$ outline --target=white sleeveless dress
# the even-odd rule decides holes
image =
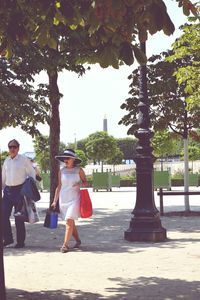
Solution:
[[[60,172],[61,172],[61,188],[59,196],[59,204],[61,217],[63,220],[72,219],[77,219],[80,215],[80,188],[76,186],[77,187],[72,186],[75,184],[79,182],[80,182],[80,178],[79,174],[80,168],[76,167],[69,169],[65,167],[63,167]]]

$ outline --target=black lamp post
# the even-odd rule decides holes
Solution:
[[[163,228],[161,224],[159,213],[155,205],[154,199],[153,178],[153,165],[155,158],[152,153],[153,148],[151,146],[150,140],[153,135],[149,127],[150,123],[149,110],[149,102],[147,92],[147,69],[146,65],[140,66],[140,81],[139,104],[138,103],[139,113],[138,122],[139,128],[135,134],[138,139],[138,144],[136,148],[136,155],[134,158],[136,165],[136,186],[137,190],[136,195],[136,202],[134,210],[132,212],[133,216],[131,220],[129,229],[124,233],[125,240],[132,241],[160,242],[166,240],[166,229]],[[141,43],[140,46],[141,50],[145,53],[146,51],[146,47],[145,43]]]

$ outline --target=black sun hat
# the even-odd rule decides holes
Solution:
[[[70,149],[67,149],[61,154],[54,157],[60,161],[65,162],[63,161],[67,158],[74,158],[75,160],[75,164],[80,164],[82,161],[75,153],[74,151]]]

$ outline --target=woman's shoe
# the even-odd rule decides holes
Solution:
[[[67,253],[69,251],[69,247],[64,245],[60,248],[60,252],[63,253]]]
[[[81,240],[77,241],[73,247],[73,249],[77,249],[80,248],[81,244]]]

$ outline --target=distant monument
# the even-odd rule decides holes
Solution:
[[[103,121],[103,131],[108,132],[107,123],[107,118],[105,114]]]

